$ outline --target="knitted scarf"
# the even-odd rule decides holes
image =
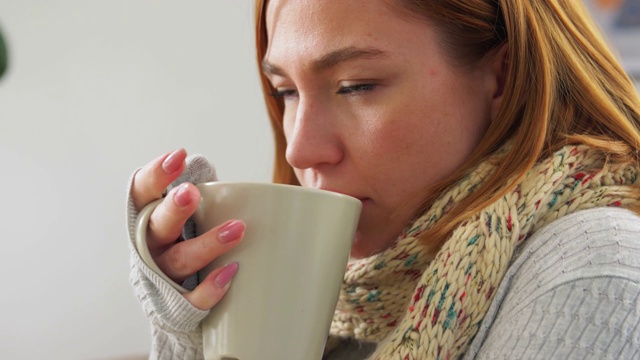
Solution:
[[[431,207],[400,235],[390,248],[370,257],[349,262],[331,328],[332,337],[348,337],[379,343],[371,359],[455,359],[463,355],[478,329],[511,261],[515,249],[537,229],[567,214],[589,208],[609,206],[625,206],[639,202],[632,194],[630,185],[638,185],[638,165],[616,166],[606,163],[603,152],[581,145],[564,147],[545,160],[539,162],[515,188],[499,200],[481,210],[457,227],[434,258],[418,239],[421,233],[433,226],[453,204],[463,199],[495,170],[496,161],[485,161],[477,167],[464,179],[445,192]],[[506,148],[495,156],[504,156]]]

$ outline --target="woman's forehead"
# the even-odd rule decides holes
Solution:
[[[389,0],[272,0],[267,2],[266,11],[266,29],[270,39],[274,38],[279,31],[287,31],[292,34],[303,36],[322,35],[340,35],[345,38],[351,34],[355,36],[370,36],[382,31],[387,24],[399,21],[408,21],[408,16],[397,11],[392,11],[393,7],[389,5]],[[334,41],[340,41],[337,37]]]
[[[268,47],[264,59],[273,64],[283,61],[290,61],[301,56],[317,59],[338,49],[363,48],[395,53],[404,51],[408,40],[417,46],[416,41],[430,41],[431,36],[424,21],[418,22],[391,9],[387,0],[270,0],[266,9],[266,27],[268,39]]]

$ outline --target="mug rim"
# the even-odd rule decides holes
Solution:
[[[245,186],[288,189],[299,192],[313,193],[338,198],[344,199],[351,202],[355,202],[359,205],[362,205],[361,200],[349,195],[327,190],[304,187],[299,185],[281,184],[278,183],[242,181],[210,181],[197,184],[196,185],[199,189],[203,189],[218,186]]]

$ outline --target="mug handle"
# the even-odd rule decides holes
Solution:
[[[154,272],[168,283],[179,292],[182,294],[188,293],[189,291],[171,279],[164,273],[162,272],[153,259],[150,253],[147,242],[147,235],[148,223],[152,212],[164,199],[159,199],[145,206],[139,213],[136,221],[135,236],[135,248],[145,264]]]

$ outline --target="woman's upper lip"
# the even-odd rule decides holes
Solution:
[[[357,195],[344,191],[336,190],[336,189],[320,187],[320,188],[317,189],[327,191],[338,193],[345,195],[350,196],[359,200],[362,201],[369,199],[369,198],[365,196],[361,196]]]

